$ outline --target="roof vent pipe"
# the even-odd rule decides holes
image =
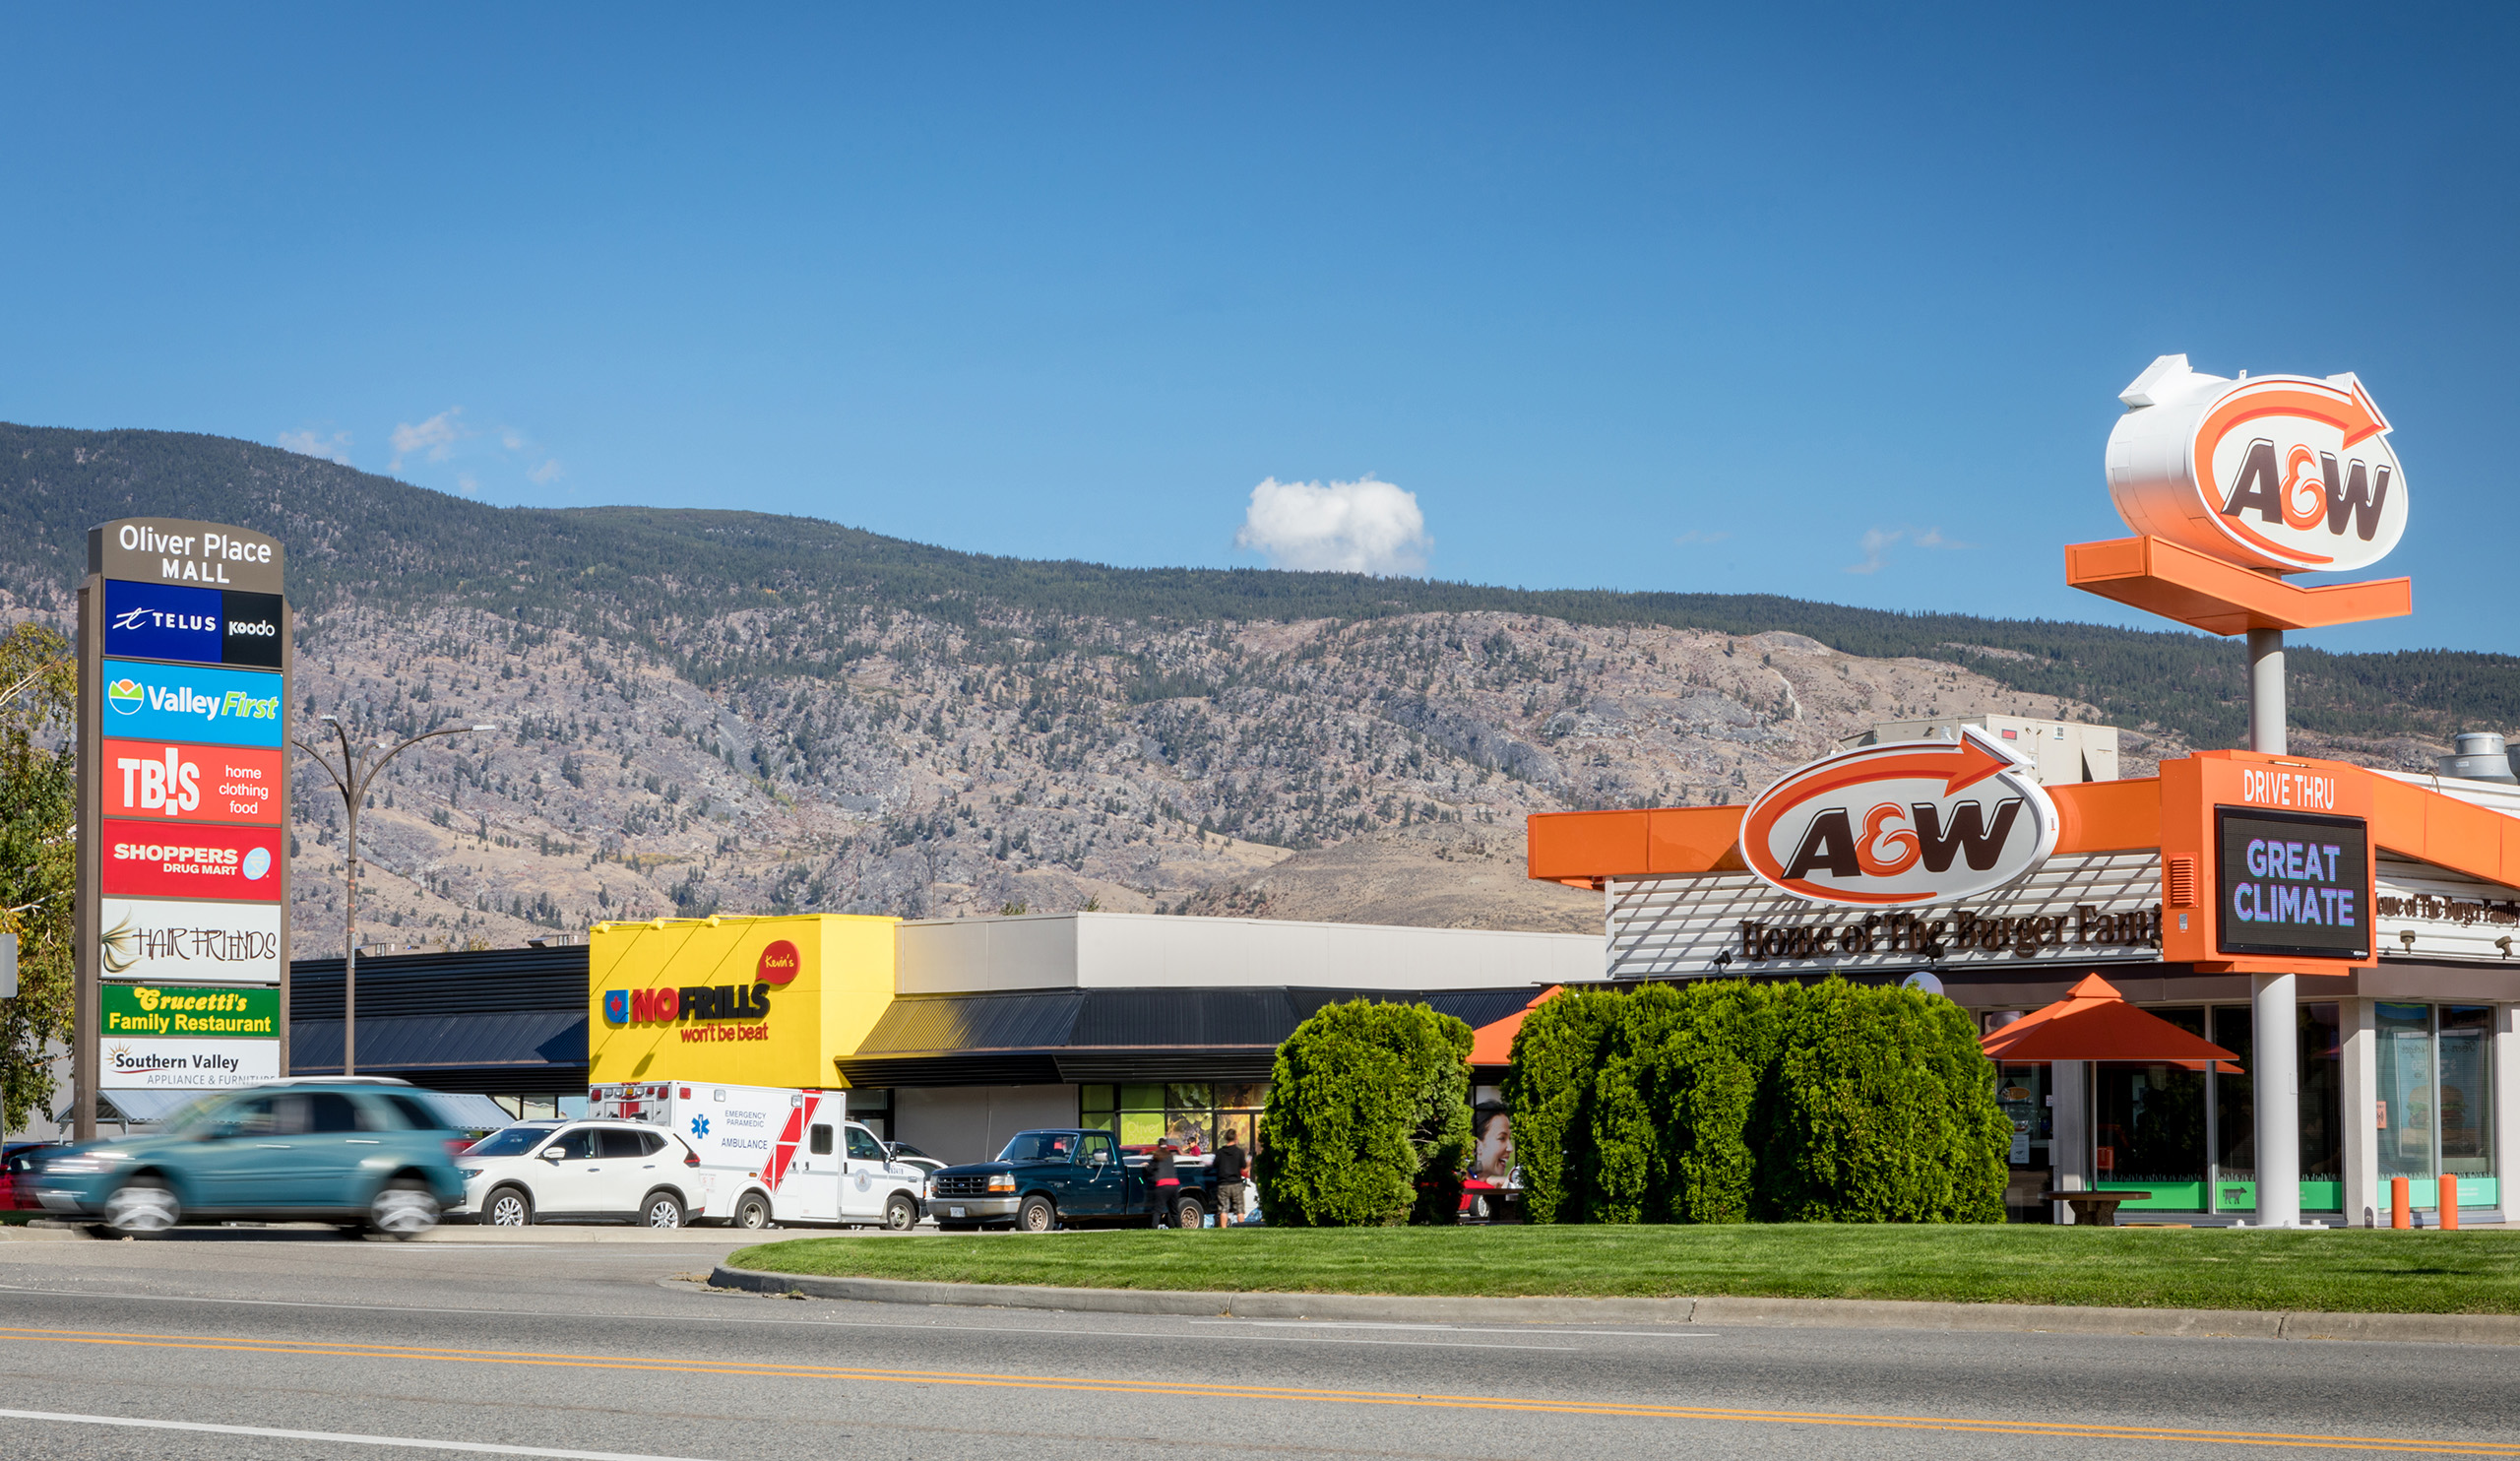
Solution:
[[[2519,786],[2520,781],[2502,735],[2491,732],[2471,731],[2454,734],[2454,754],[2437,759],[2439,774],[2449,777]]]

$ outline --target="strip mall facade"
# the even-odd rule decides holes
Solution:
[[[1928,977],[1988,1030],[2061,997],[2074,982],[2096,971],[2138,1005],[2238,1053],[2250,1071],[2252,975],[2266,960],[2219,959],[2194,939],[2223,895],[2244,909],[2283,890],[2217,864],[2207,832],[2217,812],[2354,809],[2367,820],[2374,858],[2366,921],[2377,957],[2330,975],[2299,963],[2300,1172],[2282,1175],[2298,1182],[2303,1219],[2331,1224],[2387,1221],[2391,1177],[2408,1177],[2417,1208],[2434,1207],[2442,1174],[2454,1175],[2463,1219],[2501,1221],[2504,1176],[2520,1162],[2520,788],[2448,777],[2411,777],[2291,757],[2213,751],[2163,765],[2160,777],[2048,786],[2062,822],[2053,854],[2015,884],[1953,905],[1886,914],[1796,899],[1749,872],[1739,849],[1743,806],[1568,813],[1532,818],[1530,875],[1604,892],[1608,975],[1613,981]],[[2019,1217],[2048,1217],[2036,1192],[2075,1184],[2152,1193],[2124,1205],[2157,1221],[2244,1222],[2257,1210],[2252,1079],[2175,1065],[2062,1062],[2002,1067],[1999,1091],[2015,1125],[2009,1205]]]

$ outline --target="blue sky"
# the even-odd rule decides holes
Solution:
[[[2061,543],[2122,535],[2100,472],[2116,392],[2158,353],[2185,351],[2208,372],[2359,372],[2394,423],[2415,516],[2387,569],[2417,576],[2415,619],[2302,637],[2329,647],[2520,649],[2500,596],[2514,376],[2518,10],[2226,5],[2184,13],[2038,7],[1901,9],[1002,7],[756,10],[596,8],[18,9],[0,74],[8,189],[0,419],[206,431],[294,445],[497,503],[737,506],[813,515],[962,549],[1137,564],[1262,563],[1237,538],[1258,484],[1380,480],[1413,495],[1423,533],[1386,519],[1402,562],[1445,578],[1517,585],[1770,592],[1889,607],[2135,621],[2061,585]]]

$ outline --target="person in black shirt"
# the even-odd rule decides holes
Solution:
[[[1245,1155],[1236,1138],[1229,1132],[1213,1157],[1213,1171],[1216,1177],[1220,1227],[1232,1226],[1239,1221],[1245,1205],[1244,1184],[1247,1165]]]
[[[1168,1141],[1160,1141],[1151,1153],[1146,1167],[1152,1225],[1159,1228],[1166,1226],[1181,1189],[1176,1164],[1171,1145]]]

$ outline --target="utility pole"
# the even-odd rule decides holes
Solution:
[[[2297,975],[2290,973],[2252,975],[2252,1101],[2256,1163],[2256,1227],[2300,1228],[2300,1130]],[[2249,749],[2266,755],[2288,755],[2285,634],[2281,628],[2250,628],[2246,637],[2249,667]]]
[[[359,875],[357,837],[359,811],[376,775],[401,752],[424,741],[448,735],[496,730],[492,725],[452,726],[396,742],[381,736],[374,747],[380,754],[362,770],[345,726],[334,715],[323,715],[316,718],[330,725],[340,742],[341,764],[338,770],[316,746],[293,736],[291,742],[313,759],[335,783],[346,802],[346,943],[343,1076],[355,1075],[355,970],[357,946],[356,901]]]

